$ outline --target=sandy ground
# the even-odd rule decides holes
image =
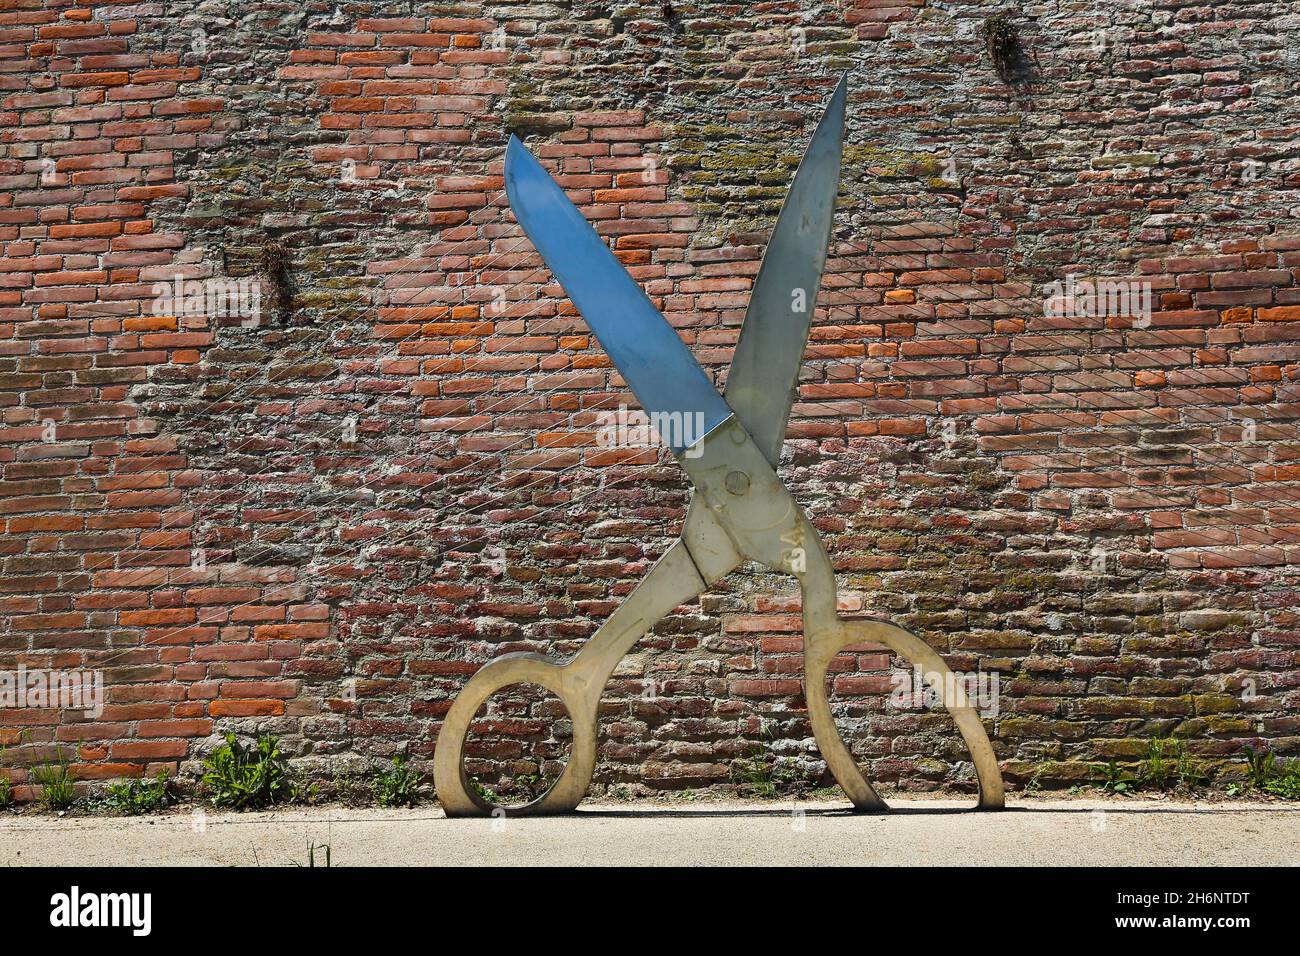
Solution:
[[[330,845],[332,865],[556,865],[609,864],[656,865],[1220,865],[1239,866],[1300,865],[1300,806],[1253,803],[1203,803],[1021,798],[1002,813],[971,813],[965,800],[895,799],[895,813],[881,816],[851,815],[840,802],[702,802],[592,803],[568,817],[447,820],[436,806],[399,811],[342,807],[286,808],[267,813],[236,814],[186,810],[147,818],[0,816],[0,865],[306,865],[309,843]]]

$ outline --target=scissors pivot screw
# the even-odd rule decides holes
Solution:
[[[748,475],[740,471],[731,471],[726,475],[725,482],[726,491],[734,495],[742,495],[748,492],[750,485],[750,479]]]

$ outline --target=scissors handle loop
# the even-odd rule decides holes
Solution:
[[[650,572],[573,659],[561,665],[531,653],[507,654],[488,663],[465,685],[445,717],[437,740],[434,762],[435,787],[448,817],[505,814],[509,816],[557,814],[572,811],[587,792],[597,756],[598,707],[602,690],[621,659],[657,621],[702,592],[706,586],[683,542],[678,541],[659,559]],[[466,739],[477,711],[487,699],[503,687],[523,683],[538,684],[555,694],[566,705],[574,730],[571,753],[563,773],[542,796],[520,807],[504,808],[485,800],[471,784],[464,765]]]

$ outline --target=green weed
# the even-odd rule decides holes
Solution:
[[[483,801],[492,804],[499,804],[501,798],[497,795],[493,789],[479,781],[477,777],[470,776],[469,781],[470,787],[477,796]]]
[[[525,802],[531,802],[540,798],[550,787],[554,782],[554,778],[544,776],[540,773],[531,773],[515,775],[513,791],[523,796]]]
[[[471,788],[483,801],[499,806],[503,805],[503,801],[513,798],[519,803],[530,803],[541,797],[555,782],[556,778],[544,776],[539,772],[517,775],[505,785],[502,794],[497,792],[474,777],[469,780]]]
[[[1172,780],[1176,779],[1176,763],[1181,744],[1173,740],[1157,739],[1150,741],[1150,749],[1138,772],[1138,777],[1143,786],[1148,786],[1158,790],[1163,790],[1168,788]]]
[[[1099,768],[1102,775],[1098,782],[1099,788],[1104,791],[1120,795],[1132,793],[1139,784],[1139,780],[1124,769],[1118,766],[1113,760]]]
[[[1272,752],[1256,753],[1251,747],[1245,747],[1247,765],[1247,780],[1251,788],[1288,799],[1300,799],[1300,758],[1285,759],[1280,762]]]
[[[240,745],[234,733],[227,733],[225,742],[203,761],[204,771],[203,782],[207,785],[214,806],[243,810],[263,808],[281,800],[289,791],[288,772],[286,763],[280,752],[277,739],[271,736],[259,737],[254,748]]]
[[[1262,789],[1275,772],[1276,756],[1270,752],[1258,753],[1252,748],[1247,745],[1244,749],[1246,757],[1247,769],[1247,779],[1251,787],[1255,789]]]
[[[1024,786],[1023,792],[1028,793],[1036,793],[1042,789],[1040,778],[1046,773],[1055,767],[1055,761],[1047,761],[1046,763],[1039,765]]]
[[[980,29],[980,34],[984,40],[987,52],[1000,78],[1009,83],[1014,76],[1016,64],[1020,54],[1020,38],[1015,24],[1004,15],[994,15],[985,19]]]
[[[1265,783],[1264,790],[1270,794],[1292,800],[1300,800],[1300,758],[1285,761],[1277,775]]]
[[[9,809],[13,804],[12,784],[7,774],[0,769],[0,810]],[[0,745],[0,768],[3,767],[4,757],[6,750],[6,746]]]
[[[419,800],[420,775],[410,766],[407,758],[400,755],[393,756],[391,767],[379,771],[372,782],[372,791],[380,807],[415,806]]]
[[[110,809],[126,815],[140,815],[157,812],[174,803],[176,799],[170,788],[165,772],[160,770],[156,778],[151,781],[134,780],[121,784],[110,785],[108,789],[107,802]]]
[[[1196,760],[1180,742],[1176,763],[1176,771],[1180,788],[1187,791],[1194,790],[1205,784],[1208,780],[1208,776],[1205,772],[1200,762]]]
[[[60,751],[55,762],[51,764],[43,764],[33,769],[32,776],[35,782],[41,787],[40,804],[46,810],[56,812],[69,808],[75,800],[75,788],[70,775],[67,757]]]
[[[1144,790],[1169,791],[1176,790],[1191,791],[1203,785],[1207,778],[1200,763],[1187,751],[1183,741],[1173,738],[1157,738],[1150,741],[1148,753],[1133,773],[1112,761],[1098,767],[1099,775],[1095,783],[1101,791],[1122,795]]]
[[[308,850],[308,861],[305,867],[314,868],[317,866],[317,861],[316,854],[318,850],[323,851],[323,867],[332,867],[332,855],[331,846],[327,844],[319,845],[315,844],[314,841],[309,841]],[[301,867],[302,864],[295,862],[295,866]]]
[[[320,787],[315,781],[303,786],[297,781],[291,779],[289,783],[289,800],[293,803],[314,806],[320,801]]]
[[[738,758],[730,767],[730,777],[733,782],[751,789],[756,796],[765,799],[774,799],[792,787],[797,787],[799,782],[794,774],[778,766],[775,755],[771,753],[771,743],[774,737],[772,723],[765,720],[760,727],[760,739],[745,756]]]

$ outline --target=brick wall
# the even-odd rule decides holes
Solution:
[[[355,3],[323,12],[297,5],[9,2],[0,7],[0,514],[0,666],[102,669],[109,699],[98,720],[49,709],[0,709],[0,740],[14,781],[61,746],[83,780],[193,768],[219,731],[276,732],[304,772],[327,782],[400,750],[427,767],[442,716],[467,674],[507,650],[571,655],[642,576],[681,525],[687,482],[665,452],[599,445],[600,414],[632,399],[511,218],[502,193],[501,160],[508,132],[524,135],[720,382],[770,226],[816,116],[841,69],[852,79],[841,211],[781,471],[826,538],[840,573],[843,607],[889,614],[939,647],[953,667],[1001,674],[1000,714],[989,725],[1009,779],[1054,784],[1088,779],[1095,761],[1138,757],[1151,737],[1179,733],[1212,769],[1250,745],[1297,749],[1300,414],[1300,16],[1284,1],[987,4],[885,0],[814,3]],[[802,712],[798,599],[788,580],[750,568],[668,619],[630,655],[607,691],[599,786],[630,790],[722,786],[760,747],[775,755],[781,777],[827,783]],[[907,788],[972,787],[973,775],[947,715],[889,707],[891,656],[869,649],[837,660],[832,694],[844,734],[875,780]],[[473,743],[473,772],[505,793],[555,771],[566,731],[554,700],[505,694]],[[258,322],[210,309],[158,308],[157,282],[255,278],[265,291]],[[1151,312],[1044,308],[1049,286],[1069,276],[1151,291]],[[1003,79],[975,30],[994,11],[1019,25],[1023,50]]]

